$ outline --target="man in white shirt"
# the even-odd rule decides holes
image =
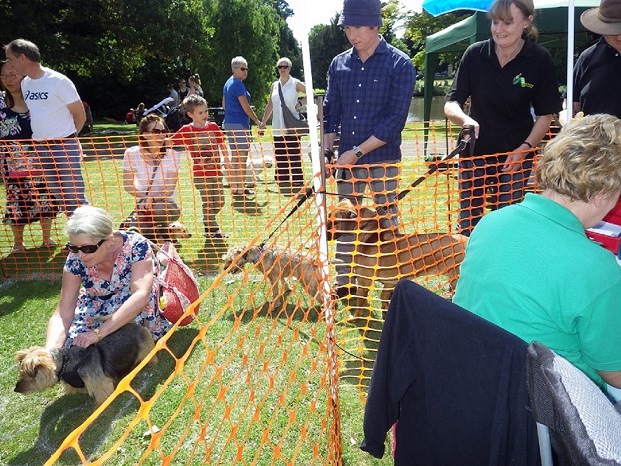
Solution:
[[[14,65],[17,72],[26,76],[21,83],[24,99],[30,111],[33,139],[38,141],[37,150],[42,162],[47,184],[52,194],[56,196],[62,210],[69,215],[80,205],[88,204],[85,193],[80,163],[81,155],[81,147],[77,137],[86,120],[85,110],[74,84],[64,75],[41,65],[39,48],[33,43],[23,39],[17,39],[4,46],[6,58]]]

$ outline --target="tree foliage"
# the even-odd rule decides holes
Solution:
[[[406,13],[404,40],[410,50],[414,63],[418,70],[424,69],[425,41],[427,37],[452,25],[472,14],[471,12],[459,11],[445,14],[435,17],[424,10],[420,13],[414,13],[410,12]],[[457,54],[440,54],[439,59],[441,63],[452,63],[458,60]]]
[[[333,57],[351,47],[343,30],[338,24],[340,16],[338,13],[330,20],[330,25],[317,25],[312,28],[309,34],[309,47],[311,59],[311,65],[313,72],[313,87],[320,89],[327,89],[327,75],[328,69]]]
[[[0,33],[3,43],[21,37],[34,41],[41,49],[43,64],[66,74],[74,81],[83,99],[89,103],[97,116],[122,117],[129,107],[134,107],[141,101],[150,107],[168,95],[166,85],[199,73],[210,106],[221,105],[222,86],[231,73],[230,60],[237,55],[245,56],[251,70],[245,83],[252,96],[252,103],[260,114],[267,99],[270,82],[277,78],[275,64],[279,57],[287,56],[293,63],[295,77],[304,78],[300,46],[286,22],[293,12],[285,0],[0,0]],[[388,0],[383,8],[384,24],[381,31],[387,41],[412,56],[424,49],[424,38],[460,19],[455,15],[444,15],[435,19],[426,13],[416,14],[402,11],[397,0]],[[338,25],[338,14],[326,25],[317,25],[308,34],[315,88],[326,88],[326,74],[332,57],[351,47],[342,29]],[[405,30],[403,39],[398,37]]]
[[[301,52],[285,19],[293,13],[285,0],[108,0],[0,0],[0,32],[3,44],[20,37],[36,42],[41,51],[43,64],[66,74],[74,81],[83,99],[90,103],[96,114],[119,117],[142,100],[149,107],[167,95],[166,85],[199,72],[206,95],[211,105],[220,106],[223,84],[230,75],[230,61],[234,56],[242,55],[248,60],[251,72],[246,83],[253,96],[253,104],[263,102],[268,90],[265,83],[275,78],[274,66],[279,56],[288,55],[301,69]]]

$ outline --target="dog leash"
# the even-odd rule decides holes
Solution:
[[[433,162],[426,173],[413,182],[410,186],[399,193],[396,200],[400,200],[421,183],[429,176],[439,169],[442,163],[458,154],[464,150],[469,146],[470,150],[470,156],[472,156],[474,149],[474,142],[472,138],[474,134],[474,125],[465,125],[460,132],[457,147],[449,154]],[[314,186],[306,187],[303,195],[298,197],[297,202],[285,217],[259,245],[260,248],[264,248],[266,244],[278,230],[315,192]],[[361,194],[347,194],[342,197],[367,197]],[[322,192],[327,195],[338,195],[337,193]]]
[[[427,172],[422,175],[418,178],[408,187],[400,192],[397,196],[397,201],[402,199],[431,175],[441,168],[442,166],[447,160],[451,159],[469,147],[469,156],[472,157],[474,150],[474,125],[466,125],[461,128],[458,139],[458,143],[455,149],[447,155],[441,157],[432,161]]]
[[[454,157],[463,151],[468,147],[470,158],[473,154],[474,148],[474,141],[472,137],[474,133],[474,125],[465,125],[460,131],[456,148],[448,154],[438,159],[433,160],[430,164],[428,171],[415,180],[412,184],[400,192],[397,196],[397,200],[401,200],[403,198],[416,187],[422,183],[425,179],[441,168],[446,161]],[[322,191],[323,194],[333,196],[338,196],[342,198],[365,199],[372,199],[372,197],[362,194],[344,194]]]
[[[259,248],[264,248],[266,244],[284,223],[288,219],[314,194],[315,190],[313,186],[305,188],[304,193],[300,196],[298,196],[297,202],[285,217],[279,224],[276,228],[274,228],[264,241],[259,244]]]

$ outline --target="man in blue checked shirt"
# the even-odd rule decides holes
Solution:
[[[324,102],[324,146],[330,159],[335,139],[340,126],[339,156],[336,162],[337,190],[341,198],[347,198],[356,203],[361,200],[356,194],[363,194],[368,185],[379,212],[384,212],[388,221],[396,228],[398,224],[398,209],[396,203],[399,169],[397,164],[401,159],[401,133],[405,124],[415,84],[415,68],[407,55],[387,43],[378,32],[382,20],[380,0],[344,0],[339,26],[343,26],[348,39],[353,47],[334,58],[328,70],[328,86]],[[340,235],[336,246],[337,270],[336,292],[340,298],[350,295],[351,259],[355,235]]]

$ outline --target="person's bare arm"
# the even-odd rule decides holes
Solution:
[[[261,122],[264,126],[266,125],[267,121],[271,115],[273,110],[273,103],[271,97],[270,97],[267,102]]]
[[[336,133],[324,133],[323,141],[324,143],[324,149],[334,150],[334,143],[336,139]]]
[[[358,146],[359,150],[363,153],[363,157],[368,153],[386,144],[386,142],[379,139],[374,136],[370,136],[370,137]],[[356,163],[358,159],[356,155],[353,150],[349,150],[340,155],[337,160],[336,165],[352,165]]]
[[[502,170],[504,172],[509,172],[519,170],[521,170],[522,162],[530,150],[539,144],[548,131],[553,118],[552,114],[537,116],[535,123],[530,133],[523,143],[520,144],[513,152],[508,155]]]
[[[466,114],[463,110],[460,105],[457,101],[447,101],[444,106],[444,111],[446,118],[454,124],[462,127],[466,125],[470,125],[474,126],[475,130],[475,139],[478,138],[479,132],[479,123]]]
[[[60,296],[58,305],[54,313],[49,319],[46,334],[46,340],[45,347],[48,349],[61,348],[65,342],[72,322],[73,322],[77,301],[81,284],[81,277],[72,274],[66,270],[63,271]]]
[[[135,197],[139,197],[141,193],[135,188],[134,181],[134,175],[131,170],[123,169],[123,184],[124,190],[130,194]]]
[[[598,370],[598,372],[605,382],[613,387],[621,389],[621,371],[604,371]]]
[[[297,94],[303,93],[301,94],[306,94],[306,89],[305,85],[302,81],[298,82],[296,86],[296,91],[299,93]],[[301,99],[303,105],[307,105],[307,102],[306,95]]]
[[[86,121],[86,115],[82,101],[80,100],[67,105],[67,107],[72,115],[76,129],[76,133],[80,133]]]
[[[265,125],[259,120],[254,111],[251,107],[245,95],[240,95],[238,99],[244,111],[251,119],[251,120],[255,122],[260,129],[264,129]]]

